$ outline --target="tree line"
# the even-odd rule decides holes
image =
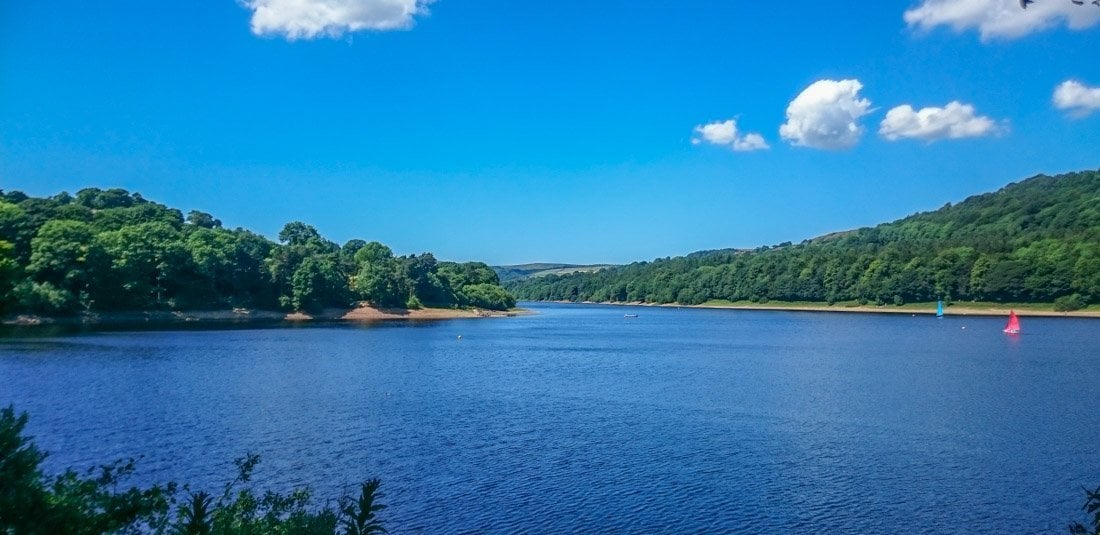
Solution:
[[[797,244],[787,243],[750,250],[718,250],[637,263],[593,273],[540,277],[507,283],[509,288],[519,299],[700,304],[709,300],[846,302],[898,304],[939,300],[1055,303],[1057,309],[1072,310],[1100,301],[1100,171],[1086,171],[1051,177],[1041,175],[1009,185],[996,192],[971,197],[958,204],[873,227],[823,236]]]
[[[477,307],[500,310],[514,307],[515,299],[501,287],[493,269],[481,262],[456,263],[439,261],[430,253],[396,257],[390,248],[378,242],[354,239],[341,246],[323,237],[313,226],[298,221],[285,224],[276,242],[242,228],[227,229],[211,214],[192,210],[185,217],[182,212],[121,189],[86,188],[73,195],[64,192],[48,198],[36,198],[17,191],[0,193],[0,313],[25,312],[60,315],[90,311],[195,310],[238,307],[311,311],[329,307],[348,307],[361,300],[380,307]]]

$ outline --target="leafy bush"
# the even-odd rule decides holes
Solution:
[[[496,310],[506,310],[515,306],[515,298],[507,291],[496,284],[482,284],[466,285],[462,290],[465,303],[472,306]]]
[[[1063,296],[1054,300],[1054,310],[1060,312],[1066,312],[1080,310],[1086,307],[1088,304],[1082,296],[1078,294],[1071,294],[1073,295]]]
[[[48,282],[41,283],[25,281],[15,287],[14,291],[16,298],[28,311],[36,313],[64,315],[70,313],[77,308],[76,299],[71,293]]]

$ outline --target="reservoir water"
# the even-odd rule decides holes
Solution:
[[[950,317],[526,304],[538,314],[514,318],[268,329],[103,332],[44,336],[17,332],[0,339],[0,404],[31,413],[29,432],[49,455],[46,469],[82,468],[124,457],[139,457],[137,483],[184,481],[215,491],[233,474],[232,460],[252,451],[263,456],[255,479],[282,489],[308,484],[319,498],[333,498],[367,477],[381,477],[386,524],[393,533],[1059,533],[1073,520],[1083,520],[1084,487],[1100,483],[1100,320],[1023,318],[1023,335],[1003,335],[1003,318]]]

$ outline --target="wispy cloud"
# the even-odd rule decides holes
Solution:
[[[255,35],[276,35],[291,40],[325,37],[336,38],[350,32],[366,30],[382,31],[406,29],[413,25],[417,16],[428,14],[427,5],[433,0],[242,0],[243,5],[252,11],[251,30]]]
[[[1006,127],[998,125],[992,118],[976,115],[974,106],[953,101],[942,107],[927,107],[917,110],[908,104],[895,107],[888,111],[880,126],[879,134],[891,141],[907,138],[932,142],[944,139],[955,139],[979,137],[995,134],[1003,131]]]
[[[734,151],[745,152],[770,149],[770,147],[760,133],[750,133],[740,134],[735,119],[730,119],[723,121],[718,121],[702,125],[697,125],[694,129],[696,136],[692,138],[692,144],[704,143],[728,147]]]
[[[923,0],[918,6],[905,12],[904,19],[909,26],[924,30],[930,30],[939,26],[947,26],[958,32],[974,29],[978,30],[983,41],[998,39],[1015,39],[1031,33],[1062,25],[1078,30],[1088,28],[1100,22],[1100,9],[1090,5],[1081,6],[1066,0],[1038,0],[1028,5],[1027,9],[1021,8],[1019,0]]]
[[[1075,80],[1068,80],[1057,86],[1053,94],[1052,101],[1056,108],[1066,111],[1073,117],[1084,117],[1100,109],[1100,87],[1089,87]]]
[[[780,127],[780,135],[794,145],[833,150],[849,148],[857,144],[864,130],[859,120],[870,112],[871,102],[858,96],[863,86],[857,79],[839,80],[820,80],[810,85],[791,101],[786,112],[787,122]]]

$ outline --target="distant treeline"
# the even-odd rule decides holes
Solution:
[[[0,192],[0,313],[25,312],[59,315],[90,311],[209,309],[236,307],[301,310],[349,306],[360,300],[377,306],[416,308],[420,306],[506,308],[514,307],[515,299],[501,287],[494,271],[483,263],[438,262],[431,253],[398,257],[384,244],[355,239],[341,246],[322,237],[314,227],[300,222],[287,223],[280,233],[278,243],[244,229],[226,230],[214,216],[200,211],[182,212],[121,189],[88,188],[71,195],[65,192],[48,198],[32,198],[20,192]]]
[[[659,259],[591,273],[531,278],[506,285],[518,298],[532,300],[605,301],[698,304],[711,300],[846,302],[889,304],[950,300],[1051,303],[1066,311],[1100,301],[1100,172],[1087,171],[1054,177],[1038,176],[1010,185],[996,192],[971,197],[961,203],[878,226],[825,236],[797,244],[786,243],[749,251],[727,250],[698,252],[684,257]]]

